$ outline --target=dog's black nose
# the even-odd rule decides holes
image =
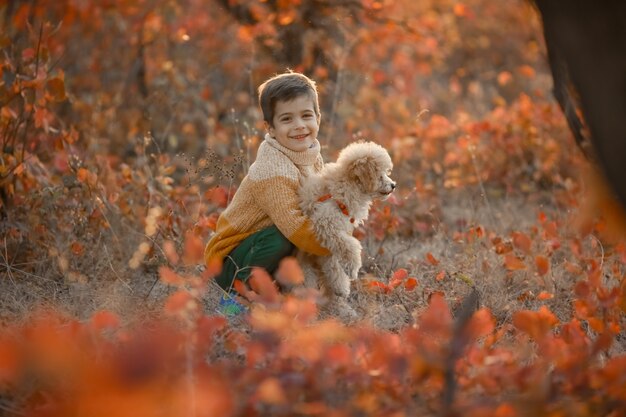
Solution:
[[[396,187],[396,183],[394,182],[392,182],[391,185],[392,190],[394,190]]]

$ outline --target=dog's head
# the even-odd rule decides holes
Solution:
[[[396,184],[389,176],[393,167],[392,161],[387,151],[381,146],[372,142],[356,142],[349,145],[341,151],[337,160],[337,164],[345,169],[349,179],[357,184],[363,192],[370,195],[375,198],[386,199],[396,187]]]

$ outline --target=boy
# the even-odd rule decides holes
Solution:
[[[257,152],[257,157],[229,205],[219,217],[214,235],[209,241],[204,252],[205,264],[217,260],[222,261],[222,271],[216,278],[217,284],[228,293],[219,301],[223,313],[230,315],[237,314],[242,307],[229,296],[235,279],[247,280],[253,266],[264,267],[271,275],[276,269],[281,259],[291,254],[294,248],[317,255],[329,255],[328,250],[322,247],[315,236],[309,219],[304,216],[299,207],[298,196],[299,178],[321,170],[323,162],[317,137],[321,115],[319,109],[317,89],[314,81],[299,73],[287,72],[269,79],[259,87],[259,104],[261,108],[267,133]]]

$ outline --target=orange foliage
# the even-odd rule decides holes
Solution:
[[[498,2],[484,0],[400,1],[122,1],[83,2],[42,0],[34,2],[0,2],[0,203],[2,279],[42,277],[56,286],[80,286],[96,279],[106,283],[153,272],[168,289],[161,320],[132,325],[112,311],[98,311],[84,321],[49,311],[0,326],[0,408],[8,413],[31,416],[266,415],[492,415],[499,416],[538,415],[619,416],[626,407],[624,353],[612,348],[622,336],[626,303],[624,216],[597,174],[578,175],[584,163],[550,94],[538,20],[524,1]],[[407,311],[412,320],[393,332],[377,330],[365,320],[351,326],[318,316],[317,292],[298,297],[281,293],[269,273],[255,268],[248,282],[234,281],[239,301],[251,307],[240,328],[224,318],[205,314],[203,300],[208,282],[220,272],[222,263],[211,261],[202,271],[203,247],[252,162],[264,132],[253,87],[287,67],[309,74],[318,82],[323,117],[320,138],[328,161],[350,140],[365,138],[380,142],[393,154],[398,189],[387,201],[374,203],[367,221],[354,233],[371,251],[370,266],[387,255],[393,258],[385,268],[370,268],[362,296],[404,308],[407,300],[423,302],[423,308]],[[532,198],[548,190],[557,208],[582,212],[576,232],[563,219],[541,212],[531,226],[497,234],[486,226],[459,222],[450,229],[440,219],[446,191],[478,192],[486,202],[494,195]],[[432,249],[402,268],[384,244],[396,238],[421,239],[442,232],[485,276],[469,278],[461,264]],[[503,280],[524,308],[497,317],[486,305],[466,306],[447,289],[456,281],[474,290],[479,279]],[[283,260],[275,277],[284,286],[300,286],[304,277],[294,258]],[[570,311],[550,310],[564,297]],[[488,252],[481,260],[473,250],[482,247]],[[523,286],[535,280],[540,289]]]

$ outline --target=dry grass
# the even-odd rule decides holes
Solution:
[[[503,256],[496,253],[490,239],[496,236],[509,240],[511,231],[529,232],[538,226],[538,212],[544,212],[548,218],[557,219],[565,224],[571,214],[561,207],[550,193],[528,197],[507,197],[492,191],[485,197],[478,188],[443,193],[435,199],[414,201],[398,209],[398,216],[406,218],[418,215],[438,217],[432,224],[432,229],[420,235],[390,234],[382,242],[367,235],[364,239],[364,264],[361,280],[353,283],[353,291],[347,303],[357,312],[358,319],[342,318],[351,323],[366,321],[382,329],[395,331],[414,322],[421,311],[427,306],[430,294],[442,291],[454,313],[474,287],[479,295],[479,306],[489,308],[499,324],[510,323],[513,312],[523,309],[535,309],[545,304],[562,320],[568,320],[571,316],[573,286],[578,279],[565,269],[565,262],[574,258],[566,243],[552,255],[550,273],[542,277],[535,273],[530,265],[526,270],[508,271],[503,264]],[[116,313],[129,322],[160,313],[164,301],[175,289],[159,281],[157,268],[165,262],[159,247],[140,269],[133,270],[127,265],[128,259],[140,241],[143,234],[120,220],[112,219],[113,227],[97,238],[89,253],[95,256],[82,256],[72,262],[71,269],[81,274],[78,279],[59,266],[58,255],[34,247],[22,254],[20,245],[4,245],[1,267],[0,291],[3,295],[0,316],[1,321],[19,321],[41,306],[59,309],[79,319],[88,319],[94,312],[105,309]],[[397,268],[405,268],[419,283],[412,292],[399,287],[390,293],[373,292],[368,284],[373,278],[386,283]],[[588,256],[596,256],[608,265],[612,257],[591,234],[580,242]],[[210,281],[203,300],[206,313],[213,314],[221,289]],[[478,226],[484,230],[484,236],[470,243],[458,238],[458,234]],[[28,258],[25,253],[37,253],[41,256],[34,267],[25,270],[19,260]],[[322,308],[322,317],[335,316],[342,317],[341,309]],[[533,242],[533,252],[541,253],[543,243],[538,239]],[[539,300],[535,297],[543,291],[554,295],[552,299]],[[426,260],[427,253],[432,255],[440,263],[434,266]],[[574,236],[574,230],[562,230],[564,236]],[[66,247],[68,242],[61,242],[58,247]]]

